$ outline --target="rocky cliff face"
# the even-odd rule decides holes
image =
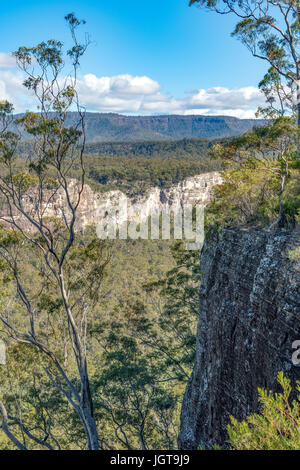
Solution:
[[[251,230],[224,230],[219,241],[206,245],[203,250],[201,261],[203,276],[200,294],[200,305],[195,366],[187,387],[182,408],[179,447],[183,449],[211,448],[214,443],[224,446],[227,436],[226,429],[230,415],[241,419],[258,410],[257,395],[257,388],[262,387],[272,390],[277,390],[276,379],[277,372],[282,369],[292,381],[300,380],[300,367],[292,364],[293,342],[300,339],[300,249],[299,230],[289,233],[278,233],[272,236],[266,232]]]
[[[161,208],[171,206],[177,207],[186,204],[195,205],[197,204],[205,206],[211,199],[214,186],[221,183],[222,179],[218,172],[210,172],[193,177],[188,178],[178,184],[171,187],[165,190],[155,187],[150,189],[144,194],[133,200],[128,197],[121,191],[111,191],[103,193],[96,193],[87,185],[85,186],[77,212],[77,217],[76,226],[77,230],[81,230],[92,224],[97,224],[107,211],[115,210],[118,222],[123,222],[128,219],[131,220],[134,216],[136,206],[138,206],[144,217],[148,217],[153,209]],[[70,218],[70,214],[64,193],[61,188],[57,191],[50,190],[44,193],[42,205],[39,201],[40,194],[36,191],[32,190],[27,195],[23,197],[22,202],[25,210],[29,212],[32,218],[36,219],[41,217]],[[69,183],[69,190],[71,195],[71,199],[75,200],[78,192],[78,182],[72,179]],[[15,212],[14,217],[24,228],[30,229],[31,225],[19,213]],[[1,212],[6,213],[5,207],[2,207]]]

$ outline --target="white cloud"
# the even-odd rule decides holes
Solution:
[[[80,84],[82,88],[86,87],[100,95],[114,94],[119,95],[149,95],[154,94],[160,90],[160,86],[159,83],[146,76],[132,76],[127,74],[110,77],[103,77],[99,78],[92,74],[86,74]]]
[[[16,61],[14,57],[10,54],[0,52],[0,69],[6,69],[15,68],[16,66]]]
[[[9,101],[13,104],[16,112],[21,112],[27,109],[31,104],[31,99],[29,93],[24,89],[23,85],[24,77],[21,72],[14,73],[10,70],[0,71],[0,101],[5,100]]]
[[[190,98],[190,106],[219,108],[222,109],[230,107],[234,108],[247,108],[260,105],[262,102],[262,95],[258,88],[252,87],[247,87],[236,89],[230,89],[222,87],[213,87],[215,88],[201,89]]]
[[[247,110],[238,108],[236,109],[222,109],[222,111],[217,110],[213,109],[205,109],[201,108],[203,109],[192,109],[184,111],[183,115],[194,115],[217,116],[221,116],[219,115],[236,117],[240,119],[254,119],[256,118],[255,113],[256,113],[256,109],[251,109]]]
[[[93,74],[86,74],[79,79],[78,88],[80,100],[87,110],[91,111],[146,115],[157,114],[176,114],[189,115],[193,114],[212,115],[227,115],[242,118],[254,118],[257,107],[265,102],[259,89],[251,86],[234,89],[222,87],[215,87],[207,89],[188,90],[183,98],[174,97],[162,92],[160,83],[146,76],[134,76],[125,74],[109,77],[98,77]],[[33,107],[31,95],[22,86],[24,78],[23,73],[10,70],[0,70],[0,100],[7,99],[15,105],[16,112],[20,112]],[[0,53],[0,68],[2,55]]]
[[[80,98],[87,108],[95,111],[143,114],[179,114],[228,115],[243,118],[254,118],[257,107],[263,103],[263,97],[259,89],[251,86],[237,89],[230,89],[222,87],[217,87],[206,89],[190,90],[185,98],[175,98],[161,92],[160,84],[148,77],[134,77],[130,75],[121,75],[114,77],[103,77],[99,78],[92,74],[88,74],[83,77],[79,85]]]

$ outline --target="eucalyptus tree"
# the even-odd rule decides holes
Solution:
[[[299,144],[300,112],[300,50],[299,46],[300,32],[300,3],[294,0],[190,0],[190,5],[196,4],[201,7],[222,15],[232,14],[238,19],[232,35],[240,40],[254,56],[266,62],[269,66],[268,71],[258,85],[266,97],[267,107],[258,109],[257,114],[263,114],[269,121],[269,125],[264,128],[254,130],[224,146],[216,145],[213,150],[214,155],[247,167],[251,171],[257,170],[273,174],[278,183],[278,197],[279,207],[277,219],[268,227],[271,229],[284,221],[284,191],[290,175],[290,168],[297,166]]]
[[[20,47],[14,54],[18,65],[25,77],[24,86],[36,101],[37,112],[27,112],[16,120],[12,117],[13,106],[5,101],[0,104],[0,213],[0,254],[3,270],[14,282],[16,294],[16,303],[3,305],[0,314],[1,330],[6,336],[9,343],[25,344],[38,352],[44,373],[49,382],[71,406],[81,424],[88,449],[99,450],[99,442],[89,378],[87,333],[91,312],[99,294],[99,287],[108,258],[103,243],[96,239],[79,241],[76,226],[79,205],[83,197],[85,182],[84,156],[85,138],[84,109],[80,106],[77,89],[80,61],[89,44],[88,36],[80,43],[77,38],[77,29],[84,23],[70,13],[65,18],[71,33],[72,43],[70,48],[65,48],[62,42],[53,39],[43,42],[34,47]],[[17,417],[10,415],[5,403],[1,400],[2,429],[18,448],[26,449],[34,444],[41,448],[54,449],[60,447],[51,431],[51,416],[48,425],[34,431]],[[21,133],[31,139],[32,145],[29,154],[21,160],[16,155]],[[74,166],[80,169],[80,178],[76,181],[69,178],[69,171]],[[71,126],[69,120],[69,111],[74,111]],[[15,305],[20,315],[16,316]],[[66,74],[66,67],[71,71]]]
[[[300,51],[299,47],[300,31],[300,3],[296,0],[190,0],[190,5],[197,4],[201,7],[223,15],[233,14],[238,20],[232,35],[240,40],[254,56],[266,62],[269,66],[268,72],[260,83],[260,88],[264,93],[268,103],[267,116],[281,115],[292,110],[297,113],[298,128],[300,125],[300,96],[299,92],[300,76]]]

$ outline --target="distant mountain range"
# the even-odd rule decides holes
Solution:
[[[186,138],[205,138],[210,139],[228,137],[241,134],[258,125],[263,125],[264,120],[246,119],[239,119],[234,117],[224,116],[208,116],[192,115],[188,116],[174,115],[152,116],[126,116],[114,114],[86,113],[86,134],[88,142],[115,141],[176,140]],[[70,121],[76,120],[76,114],[70,113]]]
[[[118,141],[118,142],[178,140],[186,138],[204,138],[209,139],[229,137],[241,134],[258,125],[263,125],[264,120],[246,119],[239,119],[234,117],[224,116],[211,116],[191,115],[187,116],[177,115],[147,116],[127,116],[116,114],[86,113],[86,132],[87,142],[99,142]],[[77,113],[69,113],[67,125],[70,125],[76,121]]]

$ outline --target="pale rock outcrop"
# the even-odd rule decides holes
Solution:
[[[210,172],[196,176],[187,178],[181,182],[166,189],[162,189],[155,187],[149,189],[146,193],[135,198],[131,199],[122,192],[117,190],[100,193],[94,192],[89,185],[85,185],[77,212],[76,221],[76,230],[83,230],[88,226],[93,224],[97,225],[103,216],[112,209],[116,209],[116,216],[119,223],[130,220],[134,217],[134,208],[138,205],[144,217],[148,217],[153,209],[171,206],[180,206],[185,204],[196,205],[206,205],[211,200],[214,186],[222,182],[222,178],[219,172]],[[30,213],[34,219],[40,216],[60,219],[64,217],[68,220],[70,219],[70,214],[64,192],[60,187],[56,192],[52,190],[45,191],[42,198],[42,204],[38,203],[39,194],[33,189],[22,198],[22,203],[24,210]],[[68,184],[71,196],[71,200],[76,200],[79,184],[77,180],[70,180]],[[14,211],[14,218],[25,228],[30,230],[33,226],[18,212]],[[1,215],[7,214],[7,209],[2,205]],[[127,206],[127,211],[123,209]]]

